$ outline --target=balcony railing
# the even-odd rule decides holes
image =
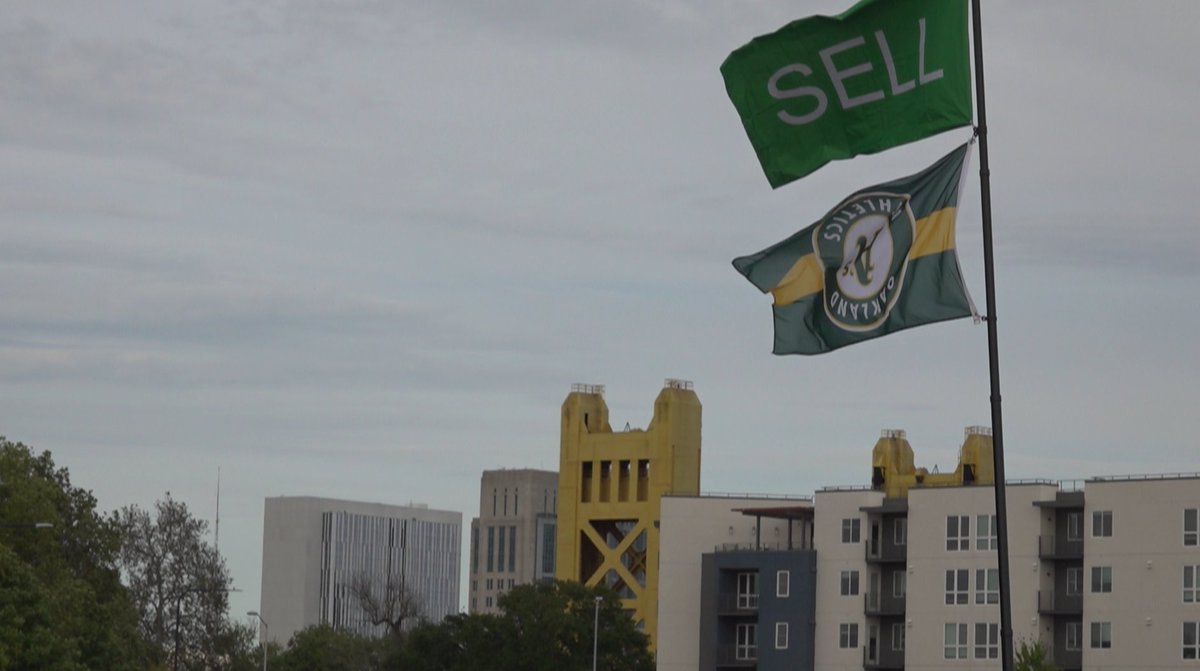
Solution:
[[[872,592],[868,591],[864,595],[864,614],[871,616],[899,616],[905,614],[905,597],[895,597],[888,593]]]
[[[718,614],[723,615],[754,615],[758,609],[758,593],[751,594],[729,592],[718,594]]]
[[[865,558],[868,563],[902,563],[906,561],[906,545],[897,545],[887,544],[880,542],[873,542],[868,540],[864,543],[865,551]]]
[[[1054,590],[1038,590],[1038,610],[1040,614],[1053,615],[1081,615],[1083,611],[1083,599],[1082,594],[1071,594],[1061,593]]]
[[[1081,559],[1083,555],[1083,542],[1082,538],[1073,539],[1051,534],[1039,536],[1039,559]]]
[[[754,668],[757,664],[757,646],[727,644],[718,647],[716,664],[721,668]]]
[[[889,647],[884,646],[872,651],[869,645],[863,647],[863,668],[869,670],[879,670],[904,669],[904,652],[891,650]]]

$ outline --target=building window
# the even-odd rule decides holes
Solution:
[[[1082,622],[1067,622],[1066,626],[1065,649],[1069,651],[1076,651],[1081,650],[1082,626]]]
[[[944,630],[944,659],[967,659],[967,624],[963,623],[946,623]]]
[[[757,582],[758,574],[755,572],[737,573],[737,609],[753,609],[758,607],[758,591]]]
[[[552,522],[543,523],[542,574],[553,574],[555,570],[556,532],[556,525]]]
[[[896,518],[894,522],[894,544],[898,546],[905,546],[907,539],[907,518]]]
[[[505,527],[499,527],[498,530],[499,543],[498,541],[497,569],[500,573],[505,571],[506,529]]]
[[[487,527],[487,553],[486,568],[487,572],[494,572],[494,554],[495,532],[495,527]]]
[[[756,635],[757,625],[754,623],[742,623],[737,625],[736,632],[735,658],[739,660],[753,660],[757,658],[757,650]]]
[[[1184,660],[1195,660],[1200,659],[1200,622],[1183,622],[1183,650],[1182,655]]]
[[[893,623],[891,630],[891,648],[893,651],[902,652],[905,648],[905,641],[906,631],[904,623]]]
[[[999,625],[994,623],[975,623],[975,634],[974,659],[997,659],[999,656]]]
[[[861,526],[861,520],[857,518],[849,519],[842,519],[842,543],[856,543],[860,542]]]
[[[490,608],[493,606],[493,598],[489,596],[490,597],[486,597],[485,602],[485,607]]]
[[[859,572],[856,570],[850,570],[848,571],[841,571],[840,578],[840,592],[842,596],[854,596],[859,594]]]
[[[1091,592],[1096,593],[1112,593],[1112,568],[1107,566],[1103,567],[1096,566],[1091,568]]]
[[[479,563],[479,531],[478,527],[472,528],[471,543],[471,554],[472,566],[471,571],[474,573],[478,573]]]
[[[1092,519],[1092,537],[1112,537],[1112,511],[1094,511]]]
[[[1066,578],[1066,594],[1069,596],[1077,596],[1081,594],[1082,572],[1082,567],[1073,567],[1067,569]]]
[[[517,526],[511,526],[509,529],[509,542],[508,565],[509,572],[516,572],[516,566],[517,532]]]
[[[969,516],[963,515],[961,516],[948,516],[946,524],[946,547],[947,551],[965,551],[970,549],[970,520]]]
[[[976,592],[975,599],[976,604],[999,604],[998,569],[977,569],[975,573],[976,582],[975,587]]]
[[[1200,603],[1200,565],[1183,566],[1183,603]]]
[[[977,529],[976,550],[993,550],[997,548],[997,544],[996,515],[985,515],[977,515]]]
[[[487,579],[485,584],[487,590],[492,590],[494,585],[494,580],[490,578],[488,579]]]
[[[790,592],[790,572],[787,570],[777,571],[776,579],[776,596],[782,598],[788,597]]]
[[[1111,630],[1111,622],[1092,622],[1090,628],[1090,647],[1094,649],[1107,649],[1112,647]]]
[[[1184,517],[1183,544],[1186,546],[1196,546],[1200,545],[1200,508],[1184,509]]]
[[[906,597],[906,574],[902,571],[896,571],[892,573],[893,578],[892,582],[893,588],[893,597],[897,599]]]
[[[780,622],[775,624],[775,649],[788,649],[788,623],[784,622]]]
[[[1082,512],[1070,512],[1067,517],[1067,541],[1077,541],[1082,540]]]
[[[945,605],[966,605],[968,602],[969,588],[969,569],[951,569],[945,571]]]
[[[852,649],[858,647],[858,623],[841,623],[839,626],[839,648],[844,649]]]

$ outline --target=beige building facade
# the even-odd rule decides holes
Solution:
[[[486,470],[482,475],[480,485],[479,516],[472,520],[469,563],[469,613],[499,613],[497,602],[501,594],[515,586],[553,578],[555,569],[558,472],[527,469]]]

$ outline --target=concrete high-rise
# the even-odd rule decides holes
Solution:
[[[481,477],[479,515],[471,521],[469,604],[470,613],[498,613],[497,600],[500,595],[515,586],[554,578],[555,568],[558,472],[527,469],[485,470]]]
[[[386,632],[386,624],[371,622],[354,590],[366,588],[379,599],[389,591],[411,593],[418,613],[404,624],[420,619],[436,622],[459,611],[459,595],[462,515],[458,512],[434,510],[420,504],[401,506],[301,496],[265,499],[262,584],[260,613],[268,624],[268,639],[285,645],[294,633],[310,625],[327,624],[374,637]]]

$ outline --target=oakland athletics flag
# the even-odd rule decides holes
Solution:
[[[774,294],[774,354],[818,354],[918,325],[977,315],[963,282],[955,250],[956,209],[971,143],[963,145],[918,174],[862,189],[850,195],[818,221],[783,241],[757,253],[735,259],[732,265],[762,291]]]
[[[814,16],[792,22],[772,34],[760,36],[733,52],[720,67],[727,89],[771,186],[775,188],[811,173],[832,160],[872,153],[972,123],[966,0],[863,0],[838,17]]]

